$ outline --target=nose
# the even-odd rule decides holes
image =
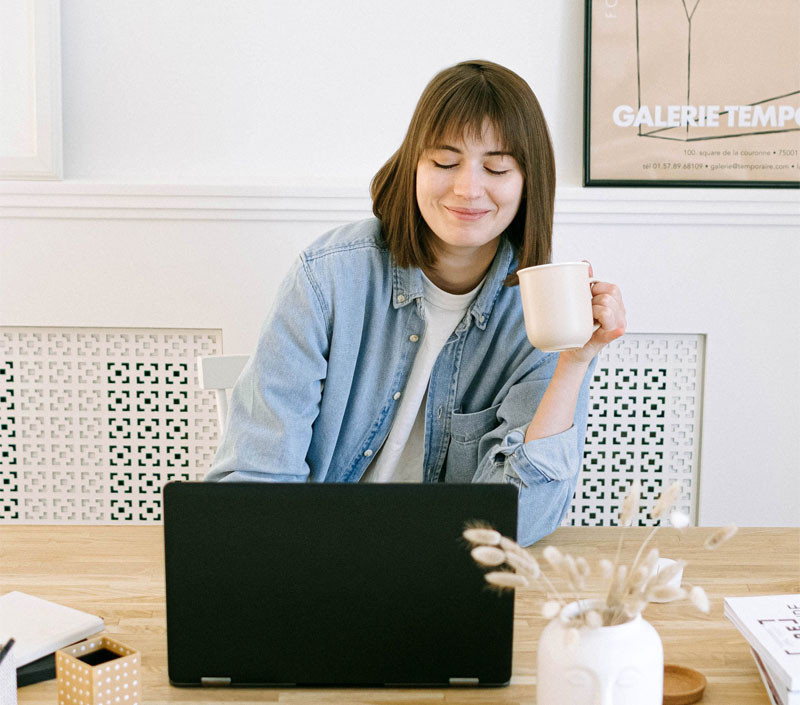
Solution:
[[[477,200],[483,193],[484,188],[482,171],[470,165],[466,165],[457,171],[453,187],[454,194],[466,200]]]

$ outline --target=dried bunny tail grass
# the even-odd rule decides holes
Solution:
[[[510,589],[528,587],[529,583],[525,577],[509,571],[495,571],[486,574],[484,577],[487,582],[496,587]]]
[[[617,617],[615,624],[624,624],[636,618],[643,610],[646,606],[647,602],[643,600],[638,601],[632,601],[626,602],[623,610]]]
[[[650,571],[645,565],[641,565],[632,573],[628,581],[626,593],[631,594],[635,594],[643,591],[644,587],[647,583],[650,576]]]
[[[710,550],[714,550],[723,544],[736,534],[739,528],[734,524],[732,524],[719,529],[713,534],[707,538],[704,544],[706,549]]]
[[[684,589],[668,585],[654,585],[648,591],[646,597],[648,601],[671,602],[686,597],[686,592]]]
[[[624,499],[622,509],[620,513],[620,526],[625,527],[631,525],[638,514],[641,497],[641,487],[638,480],[634,480],[631,484],[629,490]],[[623,532],[620,532],[614,563],[615,566],[619,564],[620,557],[623,541]]]
[[[607,594],[606,603],[610,608],[621,604],[623,595],[623,590],[627,575],[627,567],[623,565],[617,567]]]
[[[624,623],[633,619],[643,611],[648,603],[644,595],[640,597],[634,598],[625,601],[622,612],[619,614],[617,623]]]
[[[538,563],[532,555],[515,541],[502,535],[500,543],[500,547],[505,550],[507,557],[507,562],[517,570],[521,569],[517,566],[523,565],[522,571],[537,580],[541,571]]]
[[[477,563],[483,566],[492,567],[499,566],[506,562],[506,553],[502,550],[494,546],[484,545],[479,545],[471,550],[471,556]]]
[[[670,514],[669,517],[670,525],[674,528],[682,530],[689,526],[690,522],[689,516],[683,512],[675,508]]]
[[[542,608],[542,616],[546,619],[553,619],[560,613],[561,609],[561,604],[557,601],[551,600],[543,603]]]
[[[706,614],[710,613],[710,600],[701,586],[693,586],[689,593],[689,598],[692,603],[697,609]]]
[[[646,607],[648,600],[647,594],[649,581],[645,574],[645,577],[641,578],[629,587],[623,599],[623,613],[633,616],[639,613]]]
[[[638,480],[634,480],[631,485],[629,490],[624,499],[622,509],[620,513],[620,526],[629,526],[633,521],[634,517],[638,514],[640,501],[640,485]]]
[[[613,608],[606,605],[602,610],[601,615],[603,619],[603,626],[609,626],[613,623],[613,619],[615,610]]]
[[[670,564],[656,574],[653,585],[665,585],[681,572],[686,564],[685,560],[679,559]]]
[[[564,564],[569,582],[574,590],[582,590],[584,586],[584,580],[578,569],[576,561],[572,555],[568,554],[564,557]]]
[[[598,628],[603,626],[603,618],[600,613],[595,610],[590,610],[585,613],[585,621],[587,626],[591,628]]]
[[[674,482],[659,496],[651,513],[651,517],[655,519],[659,518],[670,510],[674,503],[683,491],[683,485],[679,482]]]
[[[465,529],[462,534],[463,538],[473,545],[481,545],[496,546],[500,544],[502,536],[499,532],[486,526],[473,525]]]
[[[555,570],[560,571],[564,560],[562,553],[554,546],[551,545],[544,548],[542,555],[549,565]]]
[[[541,573],[539,565],[533,557],[529,556],[526,558],[516,553],[506,552],[505,557],[507,564],[517,572],[525,575],[531,579],[536,580],[540,577]]]
[[[599,561],[602,577],[606,579],[611,579],[614,574],[614,564],[608,559],[604,558]]]
[[[648,572],[648,577],[655,573],[657,566],[659,558],[659,552],[658,548],[652,548],[643,562],[643,566]]]
[[[501,536],[499,546],[508,553],[515,553],[522,556],[528,555],[527,551],[518,544],[517,542],[510,538],[505,536]]]
[[[581,556],[576,559],[577,568],[580,575],[585,578],[591,576],[591,569],[587,560]]]
[[[657,548],[652,548],[642,563],[640,568],[644,571],[644,577],[637,586],[638,594],[642,596],[644,595],[649,585],[654,582],[658,570],[659,552]]]

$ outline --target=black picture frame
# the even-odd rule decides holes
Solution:
[[[640,65],[641,59],[640,10],[648,4],[645,0],[585,0],[585,29],[583,131],[583,186],[588,187],[676,187],[693,188],[702,187],[725,188],[800,188],[800,124],[796,125],[790,121],[788,129],[754,132],[747,134],[721,134],[717,136],[707,134],[689,138],[689,126],[680,125],[677,129],[686,128],[686,138],[666,137],[655,133],[676,129],[674,126],[643,133],[640,125],[636,134],[624,152],[632,163],[637,159],[635,138],[656,137],[685,145],[715,141],[719,144],[733,145],[729,140],[758,138],[768,134],[781,134],[780,138],[773,141],[783,144],[787,141],[786,135],[791,133],[790,142],[797,146],[780,149],[780,164],[751,166],[736,165],[735,157],[720,155],[720,160],[716,165],[708,156],[694,157],[684,156],[684,161],[667,161],[665,170],[663,161],[657,161],[648,156],[648,146],[639,140],[645,147],[641,155],[642,172],[648,172],[645,178],[634,178],[634,165],[629,176],[616,174],[609,177],[609,171],[593,152],[593,146],[603,143],[603,138],[598,136],[598,131],[592,124],[592,113],[593,101],[601,91],[607,89],[596,79],[593,86],[593,59],[597,60],[598,50],[593,44],[593,14],[596,18],[598,11],[604,12],[625,10],[629,21],[633,9],[635,22],[635,60],[638,97],[635,122],[642,113],[642,96]],[[691,85],[691,58],[692,40],[691,33],[693,16],[704,0],[678,0],[684,9],[688,18],[689,38],[686,44],[686,62],[688,69],[686,73],[686,90],[688,95]],[[768,100],[742,104],[738,107],[749,105],[756,111],[755,105],[763,105],[779,99],[785,100],[789,98],[800,103],[800,66],[797,66],[795,75],[790,75],[791,89],[787,93]],[[732,178],[659,178],[658,171],[675,172],[668,167],[680,166],[682,172],[688,168],[690,174],[698,173],[704,176],[714,170],[727,172]],[[761,179],[741,178],[741,174],[767,169],[785,171],[791,175],[791,179]],[[732,151],[745,153],[771,151],[767,149],[737,149],[731,148],[705,149],[698,147],[683,147],[683,153],[691,151],[712,154],[717,151],[723,153]],[[764,113],[769,110],[769,106],[760,108],[759,116],[763,118]],[[764,0],[773,3],[788,2],[788,0]],[[630,27],[626,27],[627,39],[630,40]],[[774,154],[776,163],[779,155],[777,147]],[[649,6],[651,11],[655,4],[650,0]],[[729,113],[720,111],[719,118]],[[659,7],[665,7],[667,3],[661,3]],[[785,150],[794,154],[782,154]],[[680,146],[673,150],[677,154]],[[796,113],[800,116],[800,106]],[[663,152],[667,148],[659,147]],[[781,110],[778,104],[776,111]],[[769,113],[774,116],[780,113]],[[609,148],[609,154],[614,152]]]

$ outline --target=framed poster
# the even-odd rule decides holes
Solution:
[[[584,125],[584,186],[685,186],[800,187],[800,0],[586,0],[585,106]]]

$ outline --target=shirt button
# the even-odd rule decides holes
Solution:
[[[401,294],[397,296],[397,302],[400,303],[404,302],[405,300],[405,296]]]
[[[417,334],[413,334],[409,336],[409,340],[414,343],[418,341],[419,340],[419,336]]]
[[[362,454],[366,457],[371,457],[373,453],[374,452],[370,449],[368,449]]]
[[[400,392],[396,392],[393,396],[394,401],[395,400],[397,400],[401,397],[401,393]]]

